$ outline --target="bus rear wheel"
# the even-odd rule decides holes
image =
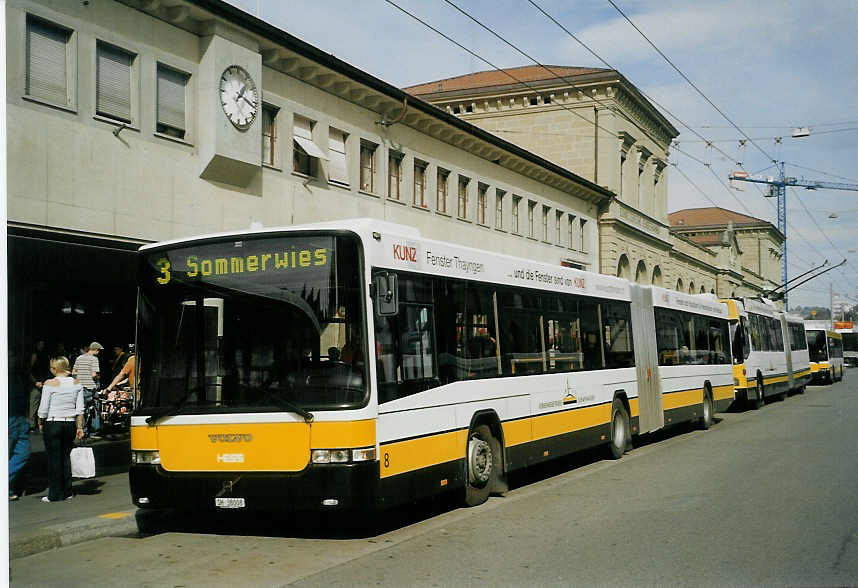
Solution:
[[[609,454],[612,459],[620,459],[625,452],[630,440],[630,430],[629,417],[623,404],[619,398],[614,398],[611,409],[611,425],[609,447]]]
[[[469,435],[466,458],[467,476],[465,488],[465,502],[467,506],[476,506],[485,503],[501,474],[502,464],[501,449],[500,442],[496,439],[487,425],[481,424],[472,429]]]
[[[714,415],[714,404],[709,386],[706,386],[703,393],[702,414],[700,421],[700,428],[703,430],[707,430],[712,426]]]

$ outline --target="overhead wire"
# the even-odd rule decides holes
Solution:
[[[620,8],[613,0],[606,0],[647,42],[697,93],[748,141],[753,145],[765,156],[772,162],[778,161],[770,155],[751,138],[705,94],[702,90],[679,69]],[[822,232],[815,220],[806,207],[803,202],[799,199],[802,205],[817,227]],[[837,247],[831,242],[827,235],[824,235],[833,249],[839,254]],[[850,267],[855,271],[855,267],[849,262]],[[534,0],[529,0],[532,4]],[[711,145],[710,141],[707,145]]]
[[[776,161],[751,138],[728,116],[701,91],[694,82],[689,79],[647,36],[616,4],[613,0],[607,0],[616,10],[678,74],[693,88],[697,91],[697,93],[747,140],[753,145],[765,156],[771,161]]]
[[[742,163],[718,147],[649,95],[641,90],[641,94],[674,119],[693,134],[700,138],[715,150],[742,169],[745,169]],[[533,0],[527,0],[531,5],[578,43],[605,66],[615,71],[615,68],[549,13]],[[714,173],[710,164],[680,149],[676,143],[671,148],[689,157]],[[788,221],[787,225],[803,240],[822,257],[821,253]],[[727,188],[729,194],[753,217],[753,212]],[[772,206],[777,215],[777,209],[764,195],[760,186],[754,184],[754,189],[758,190],[760,196]],[[775,160],[769,157],[769,161],[775,162]]]
[[[389,4],[458,47],[480,61],[518,83],[534,91],[538,91],[538,89],[491,62],[475,52],[469,49],[448,35],[411,12],[391,0],[384,0]],[[556,78],[562,80],[576,89],[577,85],[538,61],[491,29],[459,7],[450,0],[445,0],[445,2],[513,49],[550,73]],[[613,67],[582,42],[573,34],[532,0],[528,0],[531,4],[581,44],[609,68],[616,71]],[[558,103],[562,108],[608,134],[613,134],[613,131],[606,129],[597,123],[562,104]],[[698,137],[702,136],[663,106],[642,92],[644,96],[670,115],[682,125]],[[738,163],[733,157],[716,146],[712,145],[715,150],[734,163]],[[584,95],[596,102],[605,106],[596,97]],[[686,154],[707,167],[712,167],[698,159]],[[618,114],[629,120],[622,112]]]
[[[513,75],[507,70],[499,67],[468,48],[411,12],[402,7],[392,0],[384,0],[389,4],[436,33],[477,59],[516,82],[534,91],[539,91],[539,89]],[[613,135],[613,131],[605,128],[572,109],[558,102],[557,105],[574,115],[583,120],[589,124],[594,124],[596,128],[600,129],[606,133]]]
[[[821,174],[840,179],[858,183],[858,180],[819,170],[799,165],[792,162],[785,162],[790,166]]]

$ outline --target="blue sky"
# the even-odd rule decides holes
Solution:
[[[597,54],[668,111],[662,111],[680,132],[678,149],[672,150],[669,172],[669,210],[717,205],[777,223],[774,200],[762,197],[762,187],[744,184],[742,192],[728,188],[726,178],[740,160],[751,173],[774,174],[771,158],[786,162],[786,175],[858,185],[858,3],[853,0],[808,0],[614,1],[648,38],[723,112],[754,142],[739,148],[740,133],[699,95],[644,39],[607,0],[533,0]],[[228,0],[235,5],[373,75],[399,87],[491,68],[382,0],[345,1],[261,0]],[[790,293],[790,306],[815,304],[828,306],[830,283],[836,292],[858,303],[858,191],[787,189],[789,276],[798,275],[826,258],[835,263],[848,256],[849,264]],[[543,64],[605,67],[605,65],[525,0],[456,0],[456,4]],[[532,63],[458,12],[443,0],[392,0],[500,68]],[[792,128],[810,127],[810,137],[792,139]],[[681,124],[687,124],[729,156],[722,155]]]

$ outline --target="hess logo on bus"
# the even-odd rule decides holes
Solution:
[[[413,263],[417,263],[417,248],[406,244],[393,244],[393,255],[394,259]]]

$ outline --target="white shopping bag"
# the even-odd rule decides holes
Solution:
[[[71,463],[72,477],[77,478],[91,478],[95,476],[95,463],[93,451],[91,447],[74,447],[71,451]]]

